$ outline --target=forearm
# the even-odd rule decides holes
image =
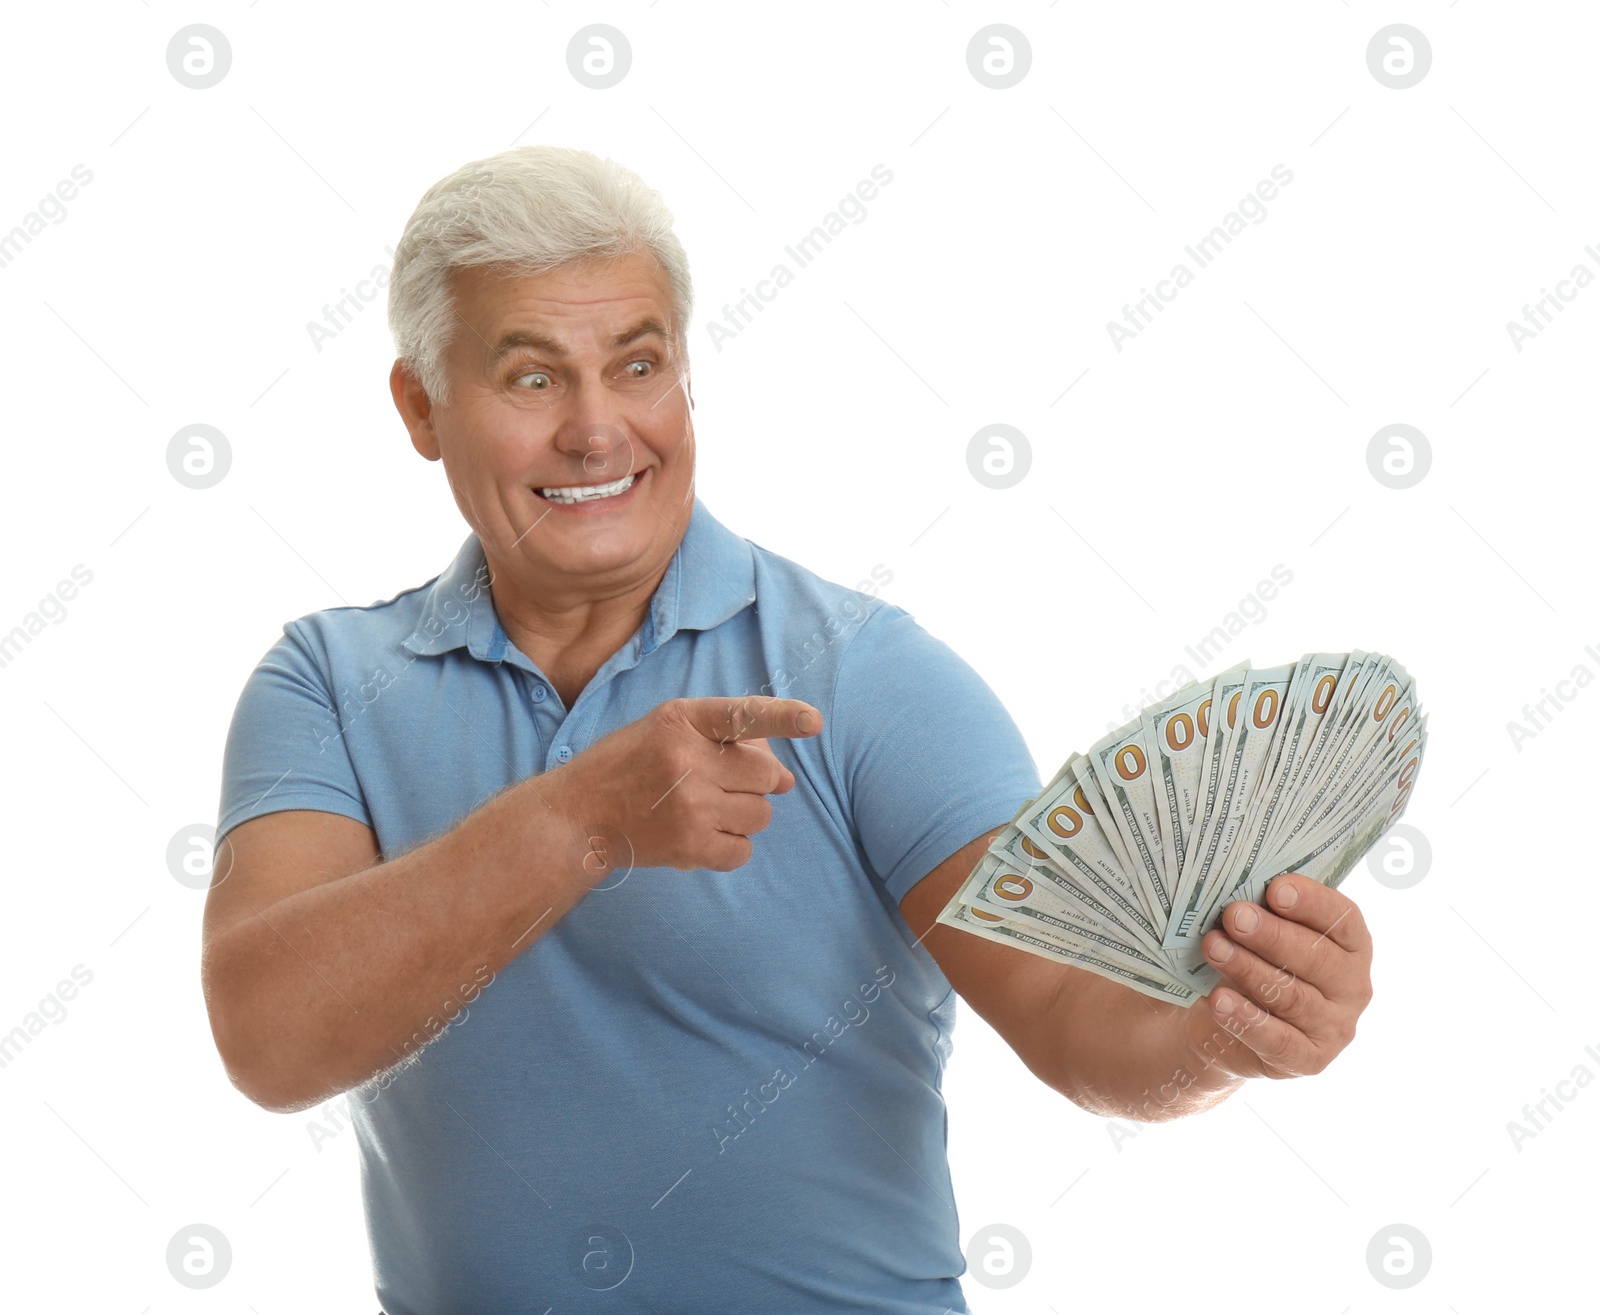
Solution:
[[[1221,1102],[1244,1084],[1231,1065],[1241,1059],[1241,1042],[1215,1022],[1204,999],[1187,1008],[1155,1000],[1102,977],[1072,967],[1066,970],[1080,978],[1055,998],[1051,1033],[1059,1042],[1060,1067],[1051,1085],[1084,1109],[1108,1117],[1154,1122],[1196,1114]]]
[[[225,1006],[216,1013],[227,1020],[226,1054],[251,1098],[277,1111],[304,1108],[391,1069],[433,1039],[492,983],[495,974],[559,921],[589,889],[566,864],[571,830],[561,813],[547,806],[549,772],[499,793],[450,831],[393,859],[285,897],[245,919],[212,947]]]

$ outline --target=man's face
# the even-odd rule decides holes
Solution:
[[[396,364],[390,384],[418,451],[431,460],[441,459],[461,512],[482,540],[492,571],[509,570],[517,580],[577,591],[625,587],[665,570],[692,511],[694,444],[687,384],[663,336],[672,326],[670,283],[648,252],[528,276],[508,277],[478,267],[454,271],[453,283],[461,326],[444,359],[453,391],[448,405],[434,406]],[[634,481],[623,493],[569,504],[544,492],[609,485],[630,475]]]

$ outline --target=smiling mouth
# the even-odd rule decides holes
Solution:
[[[645,472],[639,471],[607,483],[576,486],[555,486],[533,489],[538,496],[557,505],[576,505],[582,503],[602,500],[625,493]]]

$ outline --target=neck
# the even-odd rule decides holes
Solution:
[[[511,643],[545,673],[568,708],[600,667],[634,635],[645,619],[655,591],[669,563],[663,563],[650,576],[610,594],[554,599],[513,580],[509,574],[494,570],[490,592],[498,618]]]

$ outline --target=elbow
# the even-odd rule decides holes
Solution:
[[[225,1074],[231,1086],[254,1104],[272,1113],[292,1113],[317,1103],[289,1081],[283,1067],[269,1061],[249,1037],[240,1035],[232,1018],[225,1011],[212,1008],[210,1017],[213,1040]]]
[[[212,1022],[213,1038],[229,1083],[252,1103],[271,1113],[291,1114],[316,1106],[326,1097],[326,1093],[315,1093],[292,1071],[270,1059],[262,1049],[236,1037],[214,1016]]]
[[[241,1004],[252,995],[247,986],[242,989],[236,966],[212,944],[204,951],[202,963],[202,987],[213,1043],[230,1085],[257,1106],[274,1113],[292,1113],[318,1103],[316,1098],[307,1095],[302,1085],[292,1082],[293,1073],[273,1055],[260,1030],[253,1022],[254,1012]]]
[[[267,1074],[246,1068],[225,1058],[222,1064],[230,1084],[255,1105],[271,1113],[284,1114],[293,1113],[316,1104],[316,1099],[308,1099],[280,1082],[274,1082]]]
[[[1164,1123],[1203,1112],[1224,1100],[1243,1080],[1239,1080],[1222,1090],[1198,1091],[1174,1081],[1137,1090],[1125,1086],[1114,1088],[1108,1083],[1098,1084],[1079,1077],[1062,1079],[1048,1084],[1079,1108],[1098,1117],[1136,1123]]]

